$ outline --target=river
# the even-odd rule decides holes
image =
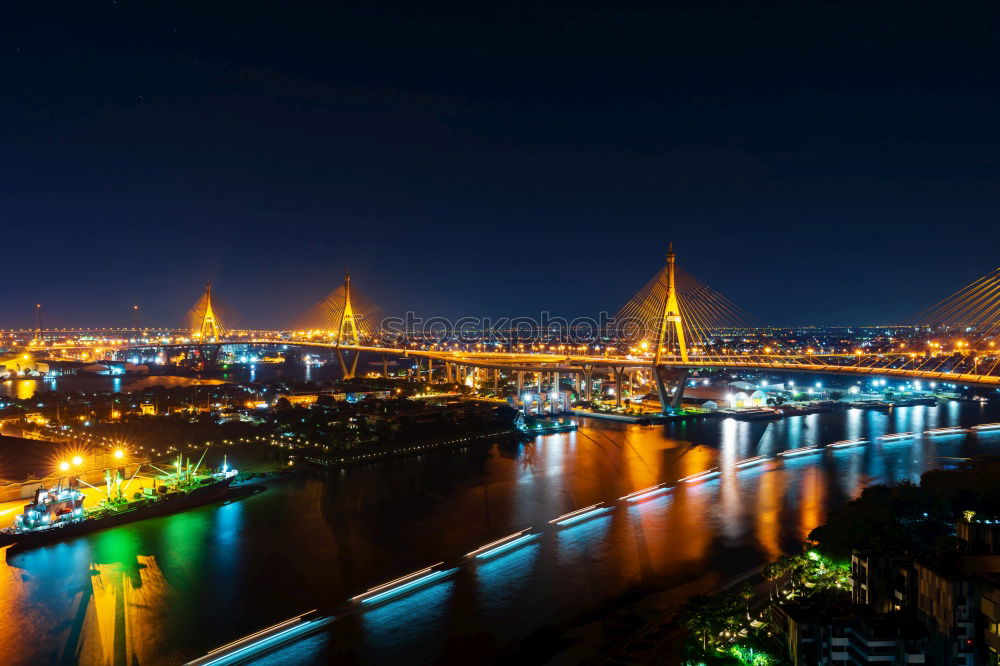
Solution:
[[[198,656],[214,647],[311,608],[332,609],[366,588],[442,560],[453,560],[482,544],[530,526],[547,528],[542,536],[530,544],[481,563],[465,565],[447,579],[383,605],[343,613],[326,632],[264,660],[269,663],[386,663],[554,660],[584,648],[562,631],[596,608],[612,608],[636,589],[662,589],[677,601],[800,546],[801,540],[834,508],[874,483],[918,478],[923,471],[949,464],[947,457],[1000,451],[1000,433],[879,442],[741,469],[731,466],[738,459],[849,438],[1000,420],[1000,403],[943,402],[938,407],[900,407],[888,414],[860,410],[795,417],[772,423],[745,423],[730,419],[652,427],[586,421],[577,432],[547,436],[515,448],[486,445],[329,473],[306,474],[269,483],[268,490],[244,500],[146,521],[7,557],[0,570],[0,637],[5,663],[173,664]],[[722,467],[721,477],[636,504],[619,504],[605,515],[557,530],[547,522],[564,512],[714,467]]]
[[[86,374],[37,378],[24,378],[0,380],[0,397],[27,399],[33,396],[58,391],[62,392],[73,391],[88,393],[106,392],[119,393],[137,392],[155,386],[169,387],[219,384],[228,383],[265,382],[279,380],[291,382],[314,381],[333,381],[341,377],[340,369],[331,363],[321,366],[297,365],[289,367],[278,365],[263,365],[235,366],[229,371],[200,376],[152,375],[112,375]]]

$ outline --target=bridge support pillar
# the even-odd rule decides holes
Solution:
[[[349,363],[348,362],[347,353],[343,350],[338,348],[336,353],[342,372],[343,379],[353,379],[355,375],[360,352],[355,351],[355,352]]]
[[[585,400],[590,401],[592,400],[592,378],[594,366],[590,365],[583,366],[584,394]]]
[[[381,358],[382,364],[382,372],[383,378],[388,378],[388,356],[383,354]]]
[[[611,369],[612,370],[615,382],[615,401],[616,407],[622,407],[622,397],[624,389],[623,380],[625,372],[624,367],[616,367],[612,366]]]
[[[427,382],[428,384],[432,383],[433,379],[433,359],[429,356],[427,359]]]
[[[557,402],[561,396],[560,383],[560,373],[557,371],[552,373],[552,385],[550,388],[550,412],[553,414],[557,412]]]
[[[675,409],[680,408],[686,383],[690,371],[686,369],[673,369],[656,366],[652,369],[662,409],[665,413],[669,407]]]

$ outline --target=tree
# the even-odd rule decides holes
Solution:
[[[717,628],[718,616],[717,618],[718,605],[711,595],[696,595],[689,598],[679,609],[678,613],[685,627],[700,638],[702,650],[707,651],[709,635]]]
[[[769,590],[769,596],[772,600],[778,594],[777,585],[777,580],[781,577],[781,573],[778,561],[772,561],[763,566],[762,572],[763,578],[773,585]]]
[[[748,582],[744,582],[739,589],[739,594],[744,601],[746,613],[746,617],[748,621],[751,620],[750,604],[754,596],[754,590],[752,585]]]
[[[739,595],[728,593],[717,594],[695,595],[687,600],[678,610],[678,614],[685,627],[700,639],[702,651],[707,651],[710,643],[714,644],[716,636],[726,630],[734,630],[740,626],[743,610],[739,601]]]

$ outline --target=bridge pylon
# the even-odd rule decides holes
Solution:
[[[654,361],[657,366],[661,364],[663,347],[666,339],[668,325],[673,325],[678,343],[681,358],[684,363],[688,363],[688,355],[686,345],[682,318],[677,297],[675,275],[675,255],[671,241],[667,255],[667,288],[664,298],[663,307],[659,330],[656,342]]]
[[[668,248],[666,273],[667,283],[663,303],[662,313],[659,322],[659,329],[655,345],[653,371],[661,407],[665,412],[668,407],[676,408],[680,406],[688,374],[687,370],[675,371],[662,367],[663,346],[667,341],[668,326],[673,326],[682,362],[687,363],[688,357],[683,322],[676,291],[675,266],[676,255],[671,242]],[[668,384],[674,389],[671,393]]]
[[[359,345],[361,341],[351,300],[350,281],[350,272],[345,270],[344,289],[344,304],[337,330],[337,339],[336,352],[344,379],[352,379],[355,375],[360,352],[356,351],[349,363],[345,351],[340,348],[343,343],[354,345]]]
[[[206,283],[204,294],[202,298],[204,305],[200,313],[200,321],[196,322],[195,330],[193,331],[202,341],[211,340],[219,341],[222,337],[223,328],[219,319],[215,312],[212,302],[212,285],[210,281]]]

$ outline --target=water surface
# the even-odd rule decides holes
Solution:
[[[272,483],[266,492],[241,501],[141,522],[8,557],[0,566],[0,639],[6,663],[168,664],[199,656],[211,648],[311,608],[332,609],[363,589],[442,560],[453,560],[480,545],[528,526],[540,527],[565,512],[720,465],[722,477],[634,505],[618,504],[610,514],[559,530],[550,528],[530,545],[473,566],[463,566],[449,579],[382,606],[346,614],[325,633],[271,658],[270,663],[342,661],[372,663],[405,663],[510,657],[525,640],[539,657],[559,653],[540,628],[565,626],[590,608],[613,607],[628,591],[646,587],[666,590],[680,600],[790,550],[831,510],[873,483],[918,478],[924,470],[949,464],[946,457],[1000,451],[1000,433],[871,444],[738,470],[731,463],[743,458],[842,439],[1000,420],[994,405],[948,402],[936,407],[902,407],[889,414],[861,410],[796,417],[773,423],[744,423],[729,419],[654,427],[588,422],[578,432],[547,436],[517,447],[487,445],[324,474],[305,475]]]

